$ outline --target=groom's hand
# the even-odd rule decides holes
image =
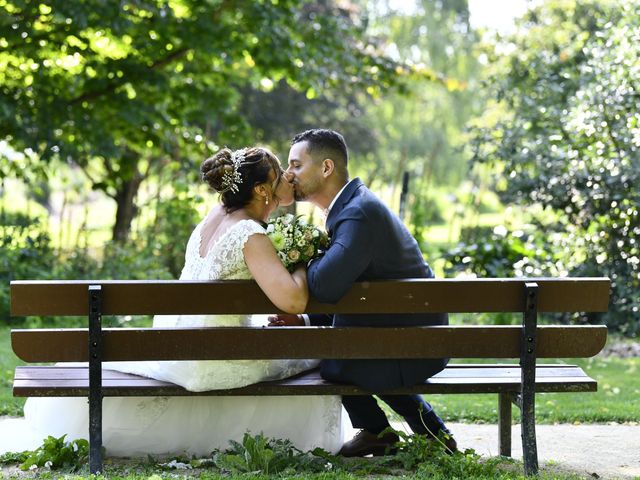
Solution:
[[[279,314],[275,315],[270,315],[268,318],[268,326],[304,326],[305,322],[300,315],[292,314]]]

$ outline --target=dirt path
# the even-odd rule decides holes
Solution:
[[[640,423],[631,424],[537,425],[536,429],[539,460],[540,464],[558,467],[563,470],[569,470],[586,477],[608,479],[640,479]],[[459,448],[471,448],[483,456],[496,456],[498,452],[498,425],[477,425],[453,423],[447,425],[456,437]],[[519,425],[515,425],[512,432],[512,454],[514,458],[522,459],[522,451]]]

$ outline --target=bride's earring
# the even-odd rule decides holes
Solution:
[[[265,196],[265,205],[268,205],[269,203],[269,201],[268,196]]]

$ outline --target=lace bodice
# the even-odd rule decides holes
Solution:
[[[299,360],[261,360],[122,362],[111,364],[111,368],[171,382],[182,386],[188,390],[197,391],[239,387],[266,380],[287,377],[316,366],[318,360]],[[185,257],[185,265],[181,274],[180,280],[233,280],[251,279],[252,276],[244,260],[243,248],[249,238],[255,234],[266,234],[265,229],[255,221],[246,219],[237,222],[219,237],[204,257],[200,256],[202,222],[194,229],[188,242]],[[156,315],[152,325],[157,328],[190,327],[263,327],[267,325],[267,315]]]
[[[185,264],[180,277],[181,280],[212,280],[235,279],[252,279],[251,275],[244,260],[243,247],[252,234],[266,234],[265,228],[253,220],[244,219],[233,225],[219,237],[213,246],[203,258],[200,254],[201,246],[201,231],[204,220],[198,224],[192,233],[187,245],[185,256]]]

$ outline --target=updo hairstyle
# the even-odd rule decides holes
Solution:
[[[224,183],[223,178],[226,172],[228,175],[233,174],[234,164],[232,157],[234,152],[228,148],[224,148],[203,162],[201,166],[202,179],[214,190],[220,194],[223,206],[228,213],[239,209],[249,204],[253,196],[253,187],[260,184],[269,182],[269,175],[272,170],[276,173],[276,180],[273,185],[277,186],[282,176],[282,171],[279,161],[275,155],[267,149],[259,147],[252,147],[245,150],[238,168],[242,180],[237,184],[237,191],[230,190]]]

